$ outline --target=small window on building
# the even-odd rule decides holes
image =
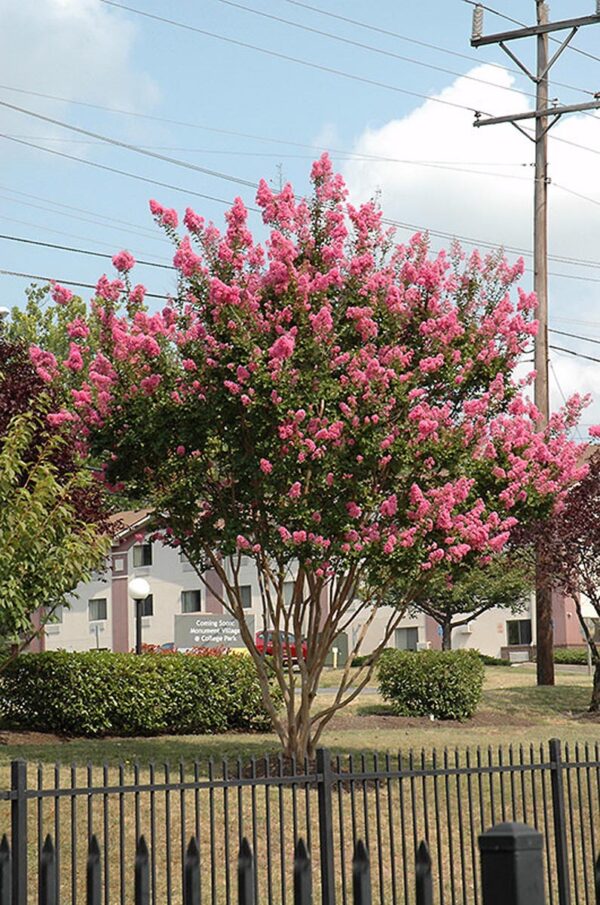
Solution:
[[[524,619],[522,620],[511,620],[507,621],[507,635],[508,645],[531,645],[532,637],[531,619]]]
[[[285,605],[287,606],[291,605],[293,597],[295,585],[295,582],[291,581],[283,583],[283,596]]]
[[[239,587],[242,606],[243,608],[248,609],[252,607],[252,587],[249,585],[243,585]]]
[[[141,603],[141,613],[142,617],[148,617],[153,615],[153,595],[149,594]]]
[[[409,628],[400,628],[395,630],[395,647],[398,649],[403,650],[416,651],[417,649],[418,637],[418,628],[414,627]]]
[[[107,598],[93,598],[88,601],[88,611],[89,621],[103,621],[107,619]]]
[[[188,590],[182,592],[181,599],[182,613],[193,613],[201,611],[201,590]]]
[[[144,543],[133,546],[133,564],[134,568],[144,567],[152,565],[153,558],[152,555],[152,543]]]

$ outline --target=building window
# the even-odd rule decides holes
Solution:
[[[133,564],[134,568],[144,567],[152,565],[152,543],[144,543],[133,546]]]
[[[93,598],[88,601],[88,611],[89,621],[103,621],[107,619],[107,598]]]
[[[182,613],[193,613],[201,611],[201,590],[188,590],[181,593],[181,607]]]
[[[244,609],[248,609],[252,607],[252,587],[249,585],[243,585],[239,587],[241,603]]]
[[[409,628],[400,628],[395,630],[395,647],[398,649],[403,650],[416,651],[417,649],[418,637],[418,628],[414,627]]]
[[[532,628],[530,619],[512,620],[507,621],[507,633],[508,645],[530,645],[532,640]]]
[[[293,580],[288,582],[284,582],[283,587],[283,592],[284,604],[287,606],[291,605],[293,597],[295,584]]]
[[[153,615],[153,595],[151,594],[141,601],[141,613],[142,617],[148,617]]]

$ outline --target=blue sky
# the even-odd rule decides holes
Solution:
[[[0,0],[0,100],[68,123],[254,183],[263,175],[277,186],[281,177],[304,191],[311,159],[328,146],[357,199],[380,191],[384,212],[400,221],[526,249],[531,247],[532,145],[509,126],[472,130],[470,112],[317,70],[204,35],[170,26],[91,0]],[[527,108],[532,87],[525,78],[484,64],[507,62],[496,47],[470,50],[471,8],[464,0],[425,0],[419,3],[306,0],[312,6],[471,57],[466,59],[334,19],[285,0],[239,0],[241,5],[480,80],[475,81],[349,45],[275,21],[218,0],[165,3],[132,0],[130,6],[233,39],[402,89],[500,113]],[[229,200],[238,194],[252,204],[253,189],[96,142],[80,141],[73,132],[0,108],[0,133],[180,187],[184,192],[160,188],[0,138],[0,233],[108,253],[127,247],[138,257],[168,263],[172,251],[154,227],[146,204],[151,196],[182,211],[187,204],[220,223],[225,206],[193,195],[192,191]],[[600,221],[600,118],[587,116],[561,123],[550,146],[557,189],[552,189],[551,252],[596,262]],[[554,327],[600,337],[600,269],[562,261],[553,264],[552,307]],[[0,268],[93,284],[111,261],[0,240]],[[600,62],[568,50],[555,69],[556,80],[591,92],[600,89]],[[585,387],[600,395],[599,365],[556,352],[554,364],[564,393]],[[150,290],[161,294],[173,287],[169,271],[139,266],[137,276]],[[594,0],[556,0],[551,7],[552,19],[593,13]],[[22,304],[27,279],[1,276],[2,305]],[[498,0],[494,7],[522,21],[533,21],[534,0]],[[135,117],[8,90],[7,86],[142,114]],[[578,34],[576,46],[600,57],[600,26],[592,26]],[[590,99],[589,94],[557,86],[551,92],[566,104]],[[558,343],[600,358],[600,347],[564,339]],[[513,27],[488,13],[484,27],[487,32]],[[371,158],[350,161],[340,150]],[[521,51],[532,61],[531,41]],[[563,141],[574,141],[592,150],[577,149]]]

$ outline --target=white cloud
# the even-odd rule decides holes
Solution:
[[[379,192],[385,216],[403,222],[494,243],[527,249],[532,248],[533,168],[501,164],[531,164],[535,146],[509,124],[474,128],[472,113],[428,100],[402,119],[394,119],[379,128],[367,128],[355,142],[353,153],[424,162],[442,162],[442,166],[485,171],[493,175],[474,175],[434,166],[421,166],[374,160],[351,160],[342,167],[353,199],[364,200]],[[550,253],[599,261],[600,211],[600,156],[552,139],[549,143],[550,167]],[[507,71],[484,64],[467,74],[494,83],[488,86],[460,77],[436,97],[495,115],[531,110],[533,101],[528,95],[504,89],[514,87],[515,80]],[[600,335],[600,315],[597,304],[600,293],[600,283],[551,277],[550,322],[569,332]],[[564,392],[591,392],[596,400],[582,420],[600,422],[600,364],[553,354],[554,367]],[[563,118],[552,130],[552,136],[600,150],[600,117],[573,115]],[[551,261],[550,272],[600,278],[600,270]],[[600,346],[586,345],[565,337],[553,337],[550,342],[600,357]],[[599,204],[586,202],[560,189],[560,185],[595,199]],[[551,374],[553,405],[561,404],[561,396]],[[572,320],[599,322],[597,328],[568,322]],[[449,241],[432,238],[434,249]],[[531,285],[531,274],[526,274],[524,281]],[[531,258],[525,258],[526,267],[531,268]],[[402,231],[397,235],[405,239],[408,234]]]
[[[118,11],[93,0],[6,0],[0,0],[0,84],[110,106],[138,109],[150,106],[158,96],[157,88],[150,77],[136,66],[133,58],[137,28]],[[65,135],[64,130],[54,133],[48,125],[3,109],[0,116],[3,131],[24,135]],[[42,99],[3,90],[0,95],[3,100],[59,118],[64,117],[64,107]],[[73,121],[83,118],[82,108],[77,108],[77,116],[70,116]]]

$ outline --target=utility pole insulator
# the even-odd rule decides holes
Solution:
[[[472,28],[472,38],[473,40],[481,38],[483,29],[484,15],[484,10],[482,5],[476,4],[473,11]],[[600,0],[596,0],[598,4],[600,4]]]

